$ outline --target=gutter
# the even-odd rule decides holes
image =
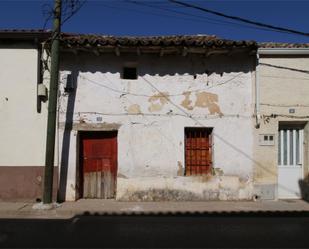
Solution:
[[[309,48],[259,48],[257,52],[259,56],[260,55],[309,55]]]

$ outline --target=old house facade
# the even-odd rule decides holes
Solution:
[[[61,91],[59,99],[59,110],[60,192],[63,199],[113,197],[119,200],[228,200],[253,199],[253,118],[253,90],[256,44],[252,42],[236,42],[223,40],[212,36],[154,37],[142,38],[121,38],[80,35],[82,36],[65,36],[61,69]],[[101,148],[108,148],[103,152],[97,152]]]
[[[260,44],[260,49],[253,41],[231,41],[212,36],[119,37],[63,34],[59,86],[54,185],[54,197],[60,200],[72,201],[82,198],[113,198],[124,201],[201,200],[240,200],[289,198],[299,198],[300,192],[288,196],[281,190],[295,187],[307,171],[307,133],[306,72],[309,63],[304,49],[298,54],[280,54],[268,44]],[[41,198],[44,166],[48,95],[44,94],[49,82],[49,59],[48,33],[42,32],[1,32],[1,35],[0,109],[3,120],[0,131],[1,140],[0,183],[5,187],[0,189],[0,199]],[[295,168],[281,166],[299,166],[301,161],[301,172]],[[292,77],[295,85],[291,91],[290,81]],[[293,180],[287,178],[294,174]]]

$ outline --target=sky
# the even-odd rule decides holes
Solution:
[[[259,42],[264,41],[303,43],[309,43],[309,37],[293,34],[263,30],[262,28],[230,20],[207,13],[171,3],[166,0],[148,1],[135,0],[139,3],[133,3],[128,0],[87,0],[77,13],[64,23],[62,27],[63,32],[98,34],[122,36],[176,35],[193,35],[200,34],[215,35],[222,38],[237,40],[255,40]],[[254,1],[214,0],[195,1],[181,0],[186,2],[230,15],[237,16],[256,21],[309,33],[309,0],[295,1],[264,1]],[[52,29],[52,22],[48,18],[48,13],[53,7],[53,0],[40,1],[16,0],[0,0],[0,29],[43,29],[41,28]]]

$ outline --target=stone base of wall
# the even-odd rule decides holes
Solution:
[[[259,200],[272,200],[276,199],[277,194],[276,193],[277,185],[275,184],[255,184],[254,187],[254,193],[255,199]]]
[[[31,200],[35,201],[38,199],[42,199],[42,194],[44,174],[44,166],[0,166],[0,200],[11,200],[9,201],[18,200]],[[54,200],[56,200],[58,184],[58,167],[54,167],[54,172],[53,195]]]
[[[218,200],[253,200],[253,186],[252,182],[241,182],[237,176],[199,176],[197,177],[172,177],[174,178],[153,177],[133,178],[127,179],[118,177],[117,182],[117,190],[116,199],[120,201],[195,201]]]

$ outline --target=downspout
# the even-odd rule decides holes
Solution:
[[[39,86],[42,82],[42,65],[41,58],[42,54],[41,49],[41,45],[39,41],[37,41],[37,54],[38,52],[37,61],[37,92],[39,87]],[[37,113],[41,113],[42,101],[42,100],[38,93],[37,94]]]
[[[255,112],[256,122],[255,126],[257,129],[260,128],[260,90],[259,73],[259,53],[257,50],[256,57],[256,65],[255,82]]]

